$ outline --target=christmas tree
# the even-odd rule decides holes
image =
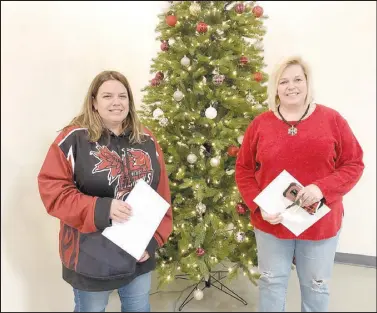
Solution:
[[[265,34],[263,8],[253,2],[215,1],[170,1],[164,13],[159,16],[160,21],[156,29],[162,48],[152,62],[150,73],[156,75],[143,90],[145,92],[142,109],[139,113],[144,124],[154,132],[164,153],[171,187],[174,228],[167,244],[157,251],[157,255],[160,286],[174,280],[175,275],[186,274],[194,281],[199,281],[216,268],[225,266],[231,279],[241,272],[254,283],[259,276],[251,269],[257,265],[256,243],[247,208],[243,202],[236,185],[234,175],[235,161],[245,130],[254,117],[266,109],[266,86],[267,76],[264,71],[262,39]]]

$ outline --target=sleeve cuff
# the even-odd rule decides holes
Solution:
[[[158,244],[156,240],[153,236],[148,245],[146,249],[150,257],[154,256],[156,249],[158,246]]]
[[[107,227],[111,226],[110,219],[109,214],[110,216],[110,211],[111,203],[113,199],[111,198],[98,198],[96,202],[95,209],[94,219],[95,225],[96,226],[98,230],[103,230]]]

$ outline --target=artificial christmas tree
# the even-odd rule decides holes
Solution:
[[[223,264],[229,272],[230,279],[242,271],[253,283],[258,276],[252,269],[257,263],[255,238],[249,220],[249,212],[243,203],[235,183],[234,172],[235,162],[245,129],[255,116],[266,110],[266,85],[267,76],[264,72],[262,40],[265,33],[263,9],[252,2],[216,1],[174,1],[160,17],[160,22],[156,29],[161,46],[161,50],[151,64],[151,73],[157,73],[145,90],[144,103],[139,113],[144,124],[154,132],[164,153],[169,175],[173,210],[174,230],[167,244],[157,252],[160,284],[170,282],[178,275],[186,274],[190,279],[200,281]]]

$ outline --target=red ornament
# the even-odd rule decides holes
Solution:
[[[236,5],[235,8],[235,12],[239,14],[242,14],[245,10],[245,5],[242,3],[240,3]]]
[[[242,215],[246,213],[246,209],[244,204],[240,203],[239,202],[236,206],[236,209],[238,213]]]
[[[162,80],[164,78],[164,74],[160,71],[156,73],[155,78],[158,80]]]
[[[228,155],[232,157],[238,156],[237,155],[239,151],[239,148],[235,146],[230,146],[227,151]]]
[[[177,17],[173,15],[169,15],[167,16],[166,17],[166,21],[167,25],[172,26],[170,27],[174,27],[176,25],[177,21]]]
[[[254,73],[254,80],[258,82],[262,81],[263,77],[263,74],[259,72],[255,72],[257,73]]]
[[[155,78],[154,77],[151,81],[151,86],[155,87],[159,85],[160,85],[161,81],[159,79]]]
[[[262,16],[263,14],[263,8],[259,6],[255,6],[252,10],[252,12],[254,15],[254,16],[258,18]]]
[[[239,61],[241,65],[244,65],[248,63],[248,58],[245,56],[241,56]]]
[[[196,29],[199,33],[203,33],[207,32],[208,28],[208,25],[207,24],[203,22],[199,22],[197,25]]]
[[[164,42],[163,40],[160,47],[162,51],[166,51],[169,50],[169,46],[170,48],[168,41],[165,40]]]
[[[205,254],[205,250],[202,248],[197,248],[196,251],[197,256],[201,256]]]

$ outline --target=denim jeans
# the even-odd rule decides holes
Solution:
[[[301,312],[325,312],[328,310],[329,296],[329,290],[328,283],[331,278],[339,235],[339,231],[336,236],[328,239],[316,241],[306,240],[290,240],[280,239],[274,236],[256,229],[254,229],[257,243],[258,255],[258,265],[261,276],[259,280],[259,312],[285,312],[286,294],[293,258],[295,256],[296,268],[299,280],[301,292]]]
[[[121,312],[150,312],[149,294],[151,286],[151,272],[148,273],[144,274],[137,277],[130,283],[118,289],[118,293],[121,301]],[[91,292],[74,289],[74,293],[75,307],[74,312],[104,312],[108,303],[109,297],[113,290],[107,291]]]

